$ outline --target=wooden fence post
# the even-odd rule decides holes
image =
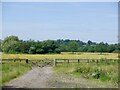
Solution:
[[[26,59],[26,63],[28,63],[28,59]]]
[[[68,65],[69,63],[69,58],[68,60]]]
[[[56,59],[54,59],[54,66],[56,66]]]
[[[78,60],[78,64],[80,62],[79,58]]]

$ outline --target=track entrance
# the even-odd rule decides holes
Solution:
[[[53,60],[46,59],[44,60],[30,60],[27,62],[33,66],[42,67],[52,67],[54,63]]]

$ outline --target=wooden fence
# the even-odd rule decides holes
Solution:
[[[93,62],[98,64],[99,63],[103,62],[106,63],[120,61],[117,59],[49,59],[45,58],[47,59],[36,60],[22,59],[4,59],[0,60],[2,63],[10,61],[9,62],[11,61],[16,62],[16,61],[23,62],[24,61],[26,63],[31,63],[35,64],[36,62],[36,64],[41,62],[45,63],[49,63],[48,64],[52,62],[53,66],[55,66],[60,63],[68,63],[66,64],[73,63],[81,63],[86,62],[84,63],[89,63]]]
[[[5,62],[9,62],[14,61],[12,62],[20,61],[18,62],[25,61],[27,63],[28,63],[28,59],[1,59],[0,61],[4,63]]]
[[[67,64],[72,63],[83,63],[81,62],[89,63],[93,62],[97,63],[97,64],[102,62],[105,63],[114,62],[118,62],[120,60],[116,59],[54,59],[54,66],[55,66],[59,63],[69,63]]]

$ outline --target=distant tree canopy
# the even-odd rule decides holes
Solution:
[[[40,54],[53,53],[70,52],[98,52],[102,53],[103,52],[107,52],[111,53],[114,52],[118,52],[118,44],[110,44],[102,42],[99,43],[93,42],[89,40],[88,41],[86,44],[85,42],[78,40],[71,40],[67,39],[65,40],[61,39],[55,40],[48,40],[42,41],[26,40],[28,41],[18,40],[20,39],[16,36],[9,36],[4,39],[5,40],[0,40],[0,45],[3,45],[0,47],[0,51],[4,52],[5,53],[18,53],[35,54]]]

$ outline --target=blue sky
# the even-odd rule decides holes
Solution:
[[[0,3],[0,40],[2,37],[2,3]]]
[[[3,3],[3,30],[2,34],[3,38],[10,35],[16,35],[21,39],[27,40],[29,39],[40,40],[55,39],[53,40],[60,39],[78,39],[87,42],[85,41],[91,40],[97,42],[102,42],[100,41],[111,43],[115,43],[119,40],[117,40],[118,36],[118,9],[117,2],[115,3],[111,2],[104,3],[106,2],[99,3],[95,2],[85,3],[80,2],[78,3],[64,3],[66,2],[56,3],[49,2],[41,3],[35,3],[31,2],[33,3]]]

